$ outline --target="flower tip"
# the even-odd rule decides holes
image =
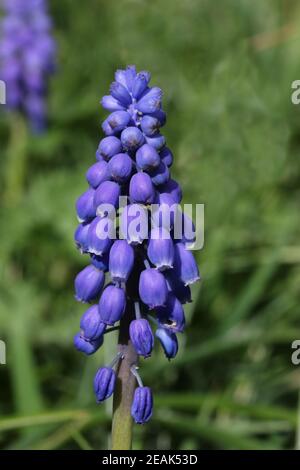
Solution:
[[[197,277],[196,275],[195,277],[190,279],[184,284],[185,286],[186,287],[193,284],[197,282],[200,282],[202,279],[200,275],[200,273]]]

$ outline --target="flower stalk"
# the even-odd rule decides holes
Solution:
[[[119,334],[118,349],[120,353],[124,356],[117,369],[117,380],[113,403],[112,441],[112,450],[131,450],[132,446],[132,438],[133,420],[131,416],[131,409],[136,383],[136,379],[131,370],[132,366],[137,366],[138,360],[138,356],[129,337],[129,325],[130,321],[126,314],[121,321]]]

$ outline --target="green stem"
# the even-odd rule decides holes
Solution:
[[[122,353],[124,357],[120,362],[117,371],[117,379],[116,390],[114,395],[113,408],[112,439],[112,450],[131,450],[132,444],[132,434],[133,422],[131,416],[131,408],[134,392],[136,385],[136,379],[130,370],[133,365],[137,365],[138,361],[138,357],[132,344],[129,337],[129,325],[131,318],[127,313],[123,318],[120,325],[119,342],[118,350]]]

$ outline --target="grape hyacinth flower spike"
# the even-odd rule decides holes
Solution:
[[[97,148],[95,161],[86,172],[87,188],[77,200],[76,207],[79,222],[74,238],[77,248],[88,257],[88,266],[77,275],[75,282],[75,296],[78,301],[92,303],[83,315],[80,322],[80,330],[74,338],[75,348],[88,355],[95,353],[112,330],[119,330],[119,336],[117,356],[108,367],[100,367],[94,379],[94,390],[98,403],[114,395],[114,405],[112,443],[113,449],[125,450],[131,447],[131,417],[137,424],[144,424],[151,418],[153,410],[153,397],[149,387],[144,386],[137,371],[139,358],[150,358],[153,353],[156,338],[168,360],[174,359],[178,351],[178,334],[183,332],[185,325],[183,304],[191,301],[190,285],[201,277],[192,253],[188,249],[185,236],[175,239],[174,225],[179,221],[184,222],[184,217],[177,209],[182,197],[180,185],[170,177],[173,155],[160,131],[166,122],[166,116],[162,108],[162,91],[157,87],[150,87],[150,73],[137,71],[133,65],[118,71],[110,88],[110,94],[103,97],[101,103],[110,113],[102,125],[104,135]]]
[[[47,93],[48,79],[55,69],[56,46],[52,34],[52,23],[48,13],[47,0],[2,0],[4,14],[0,26],[0,79],[5,82],[7,93],[6,101],[8,110],[18,110],[28,118],[33,132],[38,133],[44,131],[46,124],[46,105],[45,98]]]

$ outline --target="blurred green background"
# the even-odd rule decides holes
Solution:
[[[115,70],[130,63],[152,72],[152,83],[164,89],[164,107],[169,116],[164,132],[175,157],[173,172],[184,188],[184,202],[205,203],[205,248],[196,254],[204,281],[194,289],[195,302],[187,310],[188,328],[182,338],[179,356],[169,364],[158,349],[150,360],[142,361],[141,376],[154,389],[155,411],[152,422],[134,430],[134,449],[275,449],[300,448],[300,368],[291,363],[291,341],[300,338],[299,286],[300,282],[299,195],[300,108],[291,104],[291,83],[300,77],[300,4],[294,0],[113,0],[50,0],[59,50],[59,71],[50,83],[50,128],[45,136],[34,139],[24,128],[21,120],[0,114],[1,153],[0,309],[0,338],[7,343],[7,365],[0,365],[0,445],[2,449],[108,449],[112,403],[99,406],[94,403],[92,380],[96,369],[108,360],[115,351],[115,337],[107,338],[105,348],[87,360],[74,350],[72,340],[85,307],[73,299],[73,278],[86,261],[75,249],[72,236],[76,225],[74,204],[77,196],[86,189],[85,171],[92,164],[101,133],[100,124],[105,115],[99,104],[100,97],[107,92]]]

